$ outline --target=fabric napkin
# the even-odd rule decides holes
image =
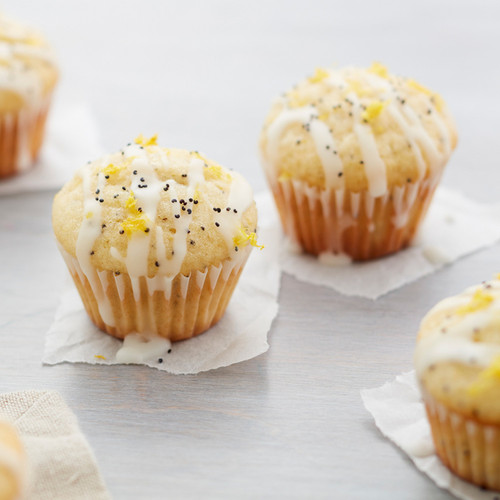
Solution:
[[[469,500],[499,500],[500,496],[498,492],[486,491],[462,480],[450,472],[442,463],[436,454],[432,441],[430,429],[426,416],[424,405],[421,399],[414,370],[397,376],[394,380],[374,389],[365,389],[361,391],[361,396],[366,409],[372,414],[376,425],[382,433],[404,451],[414,463],[416,467],[432,479],[438,486],[447,490],[460,499]]]
[[[88,106],[84,103],[61,99],[56,99],[51,109],[46,127],[45,140],[39,158],[34,166],[22,174],[0,181],[0,196],[25,192],[31,192],[59,188],[73,176],[75,170],[88,161],[97,158],[103,151],[99,144],[97,126]]]
[[[264,250],[253,249],[226,312],[221,320],[207,332],[186,341],[174,343],[170,349],[166,343],[164,355],[159,357],[155,348],[151,357],[138,363],[176,374],[193,374],[229,365],[252,358],[268,350],[267,336],[273,320],[278,313],[278,304],[277,300],[280,282],[279,255],[279,245],[280,235],[265,219],[259,226],[259,243],[265,246]],[[119,364],[115,356],[124,343],[100,331],[89,320],[73,284],[69,282],[63,291],[60,304],[53,323],[47,333],[43,360],[44,364],[55,364],[63,362],[84,362],[94,364]],[[261,214],[261,196],[256,199]]]
[[[453,190],[441,187],[437,191],[426,218],[413,245],[409,248],[387,257],[370,262],[360,263],[339,262],[339,266],[331,266],[320,263],[316,258],[303,254],[299,254],[289,245],[283,245],[282,267],[284,271],[302,281],[329,287],[345,295],[375,299],[387,293],[433,272],[461,257],[496,243],[500,238],[500,204],[484,205],[476,202]],[[276,226],[279,220],[275,215]]]
[[[76,417],[57,392],[49,391],[26,391],[0,395],[0,416],[11,422],[16,427],[28,457],[28,474],[29,482],[27,500],[106,500],[110,498],[98,469],[94,455],[79,427]]]

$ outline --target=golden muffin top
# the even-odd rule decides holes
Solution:
[[[375,197],[382,196],[391,188],[431,177],[438,178],[456,143],[457,137],[453,121],[442,98],[437,94],[411,79],[390,75],[385,67],[375,62],[370,68],[317,69],[314,75],[301,82],[275,102],[265,122],[260,141],[263,163],[270,181],[296,179],[318,188],[347,189],[356,192],[366,190]]]
[[[9,18],[0,13],[0,111],[16,111],[23,107],[38,102],[50,93],[56,83],[58,75],[53,53],[47,41],[35,30]]]
[[[416,372],[422,387],[441,403],[466,417],[499,424],[500,420],[500,279],[496,279],[468,289],[456,296],[445,299],[439,303],[426,315],[421,324],[416,348],[415,359]]]
[[[251,245],[256,246],[257,213],[251,187],[241,175],[226,169],[196,152],[158,147],[155,136],[149,139],[140,137],[117,153],[105,156],[82,167],[55,197],[53,207],[53,225],[56,238],[65,251],[77,258],[85,275],[94,269],[128,273],[132,277],[176,276],[179,272],[187,276],[194,270],[203,271],[209,266],[217,266],[225,260],[242,258]]]

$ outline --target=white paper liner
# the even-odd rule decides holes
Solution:
[[[45,133],[45,139],[39,157],[33,167],[18,175],[4,179],[0,179],[0,196],[26,192],[38,191],[59,188],[74,175],[76,169],[90,160],[94,159],[102,154],[103,150],[99,142],[95,120],[87,104],[66,98],[57,97],[50,107]]]
[[[487,491],[465,481],[452,473],[441,461],[435,453],[430,430],[414,370],[397,376],[394,380],[374,389],[365,389],[360,392],[364,404],[375,420],[376,425],[382,433],[404,451],[414,463],[416,467],[428,476],[440,487],[449,491],[458,498],[466,500],[499,500],[500,492]]]
[[[77,281],[83,302],[90,308],[89,314],[97,325],[109,333],[121,338],[130,333],[140,332],[171,339],[180,335],[185,339],[196,334],[195,327],[206,330],[225,309],[227,301],[242,269],[246,262],[252,247],[248,246],[240,250],[234,259],[223,262],[217,266],[210,266],[202,272],[196,271],[187,276],[181,274],[175,277],[162,276],[131,278],[122,274],[117,275],[111,272],[93,270],[91,276],[84,274],[78,260],[67,252],[59,245],[60,250],[74,280]],[[161,316],[155,314],[154,309],[157,302],[161,302]],[[173,295],[177,295],[174,306],[169,304]]]
[[[431,273],[464,256],[494,244],[500,239],[500,204],[484,205],[469,199],[460,193],[444,187],[438,187],[428,213],[412,246],[393,255],[369,262],[355,263],[340,259],[337,266],[323,264],[315,257],[304,254],[297,253],[296,248],[284,242],[281,263],[284,271],[302,281],[331,288],[345,295],[375,299],[391,291]],[[270,195],[266,211],[273,220],[278,232],[281,226]]]
[[[253,249],[224,315],[220,321],[206,332],[189,340],[174,343],[171,352],[162,358],[162,364],[157,359],[146,361],[142,364],[155,368],[177,374],[192,374],[234,364],[254,357],[268,350],[267,335],[278,310],[277,298],[280,284],[279,251],[280,234],[263,219],[259,229],[259,243],[265,245],[264,250]],[[53,323],[47,333],[43,358],[45,364],[55,364],[63,362],[82,362],[94,364],[117,364],[115,360],[116,354],[122,345],[122,341],[105,334],[92,324],[84,310],[79,296],[73,284],[68,282],[64,291]],[[257,196],[258,211],[262,214],[261,205]]]
[[[281,214],[286,233],[290,239],[310,253],[317,254],[328,252],[338,254],[346,253],[356,260],[361,260],[389,254],[407,246],[412,239],[419,224],[426,212],[439,178],[416,181],[395,187],[380,197],[374,197],[368,192],[355,193],[344,189],[326,190],[310,186],[304,182],[296,180],[281,181],[273,185],[273,191],[278,205],[282,206]]]

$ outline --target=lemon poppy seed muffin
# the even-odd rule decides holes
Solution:
[[[445,465],[462,478],[484,488],[500,490],[500,281],[496,279],[468,289],[459,295],[444,300],[435,306],[423,319],[418,336],[415,358],[415,366],[437,453]]]
[[[0,500],[16,500],[21,499],[25,490],[26,474],[26,458],[23,446],[15,429],[7,422],[0,420]]]
[[[224,312],[252,246],[256,246],[257,212],[251,188],[239,173],[229,171],[198,153],[158,147],[155,137],[148,139],[139,136],[136,141],[117,153],[106,156],[83,167],[77,174],[55,197],[53,207],[53,225],[56,238],[89,315],[97,326],[114,336],[123,338],[130,333],[161,336],[173,341],[185,339],[202,332],[218,321]]]
[[[52,94],[58,78],[58,72],[52,49],[44,38],[35,30],[10,19],[0,13],[0,178],[13,175],[22,171],[33,165],[43,141],[45,123]]]
[[[396,251],[409,244],[427,208],[445,165],[457,141],[454,124],[441,97],[413,80],[390,75],[384,66],[375,62],[370,68],[317,69],[314,75],[299,84],[276,100],[264,124],[260,140],[262,162],[275,199],[286,234],[307,252],[317,255],[324,253],[345,254],[356,260],[376,258]]]

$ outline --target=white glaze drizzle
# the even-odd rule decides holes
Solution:
[[[145,362],[157,362],[159,358],[165,357],[172,345],[168,339],[157,336],[146,336],[136,333],[131,333],[126,336],[121,347],[116,354],[115,359],[118,363],[127,364],[141,364]]]
[[[322,164],[325,178],[325,184],[326,188],[336,187],[337,189],[344,185],[343,168],[343,164],[337,149],[337,146],[331,130],[326,123],[319,119],[315,119],[310,122],[309,129],[318,155]]]
[[[415,354],[415,364],[417,375],[421,376],[431,365],[441,362],[452,361],[486,368],[500,352],[500,344],[474,341],[474,333],[488,327],[492,320],[493,316],[500,316],[500,282],[496,280],[487,283],[489,288],[482,290],[488,294],[492,294],[496,299],[486,308],[465,314],[457,320],[456,312],[451,318],[444,318],[442,322],[418,341]],[[431,316],[441,312],[463,306],[469,302],[478,287],[466,289],[462,294],[444,300],[437,304],[424,318],[423,323]]]
[[[283,100],[283,108],[281,112],[269,126],[267,130],[267,154],[270,160],[270,165],[272,166],[278,155],[279,140],[287,127],[292,124],[297,123],[304,125],[310,122],[312,118],[318,117],[318,114],[316,108],[312,106],[307,106],[291,109],[287,107],[285,102]]]
[[[222,209],[215,213],[215,220],[219,225],[215,227],[223,237],[226,243],[227,247],[230,251],[235,247],[233,239],[239,230],[241,222],[241,215],[249,208],[253,201],[253,193],[252,189],[246,180],[238,172],[231,172],[232,181],[230,187],[225,207],[216,207]]]
[[[360,103],[355,94],[351,92],[347,97],[352,103],[352,110],[354,121],[353,129],[356,135],[359,144],[366,177],[368,182],[368,192],[374,197],[379,197],[384,195],[387,191],[387,176],[385,163],[381,158],[379,154],[377,144],[371,126],[362,122],[362,109]]]
[[[82,188],[85,195],[83,202],[83,219],[76,243],[75,254],[83,273],[87,279],[96,297],[99,310],[101,316],[106,323],[112,326],[115,324],[114,319],[109,301],[103,293],[98,274],[91,261],[91,256],[96,240],[101,233],[102,215],[102,204],[100,196],[104,187],[105,179],[102,173],[97,173],[96,188],[94,192],[91,176],[92,172],[89,168],[84,167],[79,170],[78,174],[82,180]]]
[[[175,186],[175,181],[169,180],[168,182],[170,186],[171,194],[172,199],[177,199],[177,203],[173,203],[173,209],[175,212],[173,221],[174,225],[172,252],[171,256],[164,262],[165,267],[164,270],[168,276],[174,276],[180,272],[183,263],[187,252],[187,232],[193,216],[185,213],[181,215],[182,207]],[[202,170],[203,168],[203,162],[199,159],[191,159],[191,168],[188,175],[187,198],[192,197],[199,182],[202,182],[203,176]],[[160,250],[157,245],[157,258],[161,256],[159,254]]]
[[[268,139],[267,146],[267,155],[270,160],[269,165],[274,165],[278,154],[278,149],[279,141],[285,129],[292,123],[301,123],[310,133],[314,143],[318,155],[322,164],[325,177],[325,183],[327,187],[339,186],[339,184],[343,184],[343,165],[337,150],[337,146],[333,136],[327,124],[318,118],[318,110],[313,106],[307,106],[291,109],[286,107],[286,103],[283,101],[284,108],[280,114],[270,125],[267,132]]]

